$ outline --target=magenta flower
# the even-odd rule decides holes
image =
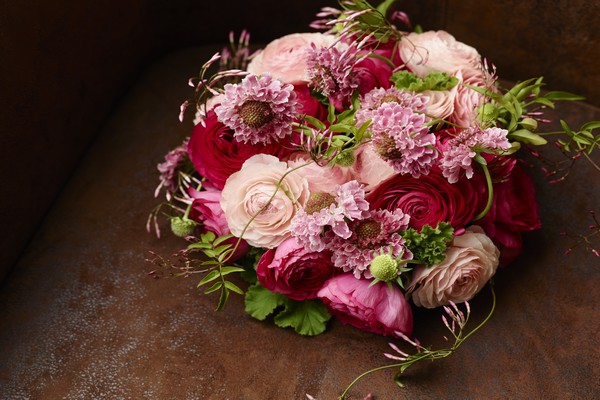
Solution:
[[[394,285],[391,289],[382,281],[370,287],[371,280],[357,279],[350,274],[342,274],[328,279],[317,294],[329,311],[343,323],[348,324],[364,331],[371,332],[387,336],[400,337],[404,335],[411,336],[413,327],[413,315],[409,304],[401,290]]]
[[[161,189],[165,187],[167,200],[170,200],[172,196],[178,189],[178,180],[177,175],[179,168],[185,163],[187,157],[189,138],[186,138],[181,145],[169,152],[165,157],[165,161],[157,165],[157,168],[160,173],[160,183],[155,192],[155,197],[157,197]]]
[[[428,174],[429,170],[434,163],[438,154],[435,147],[436,139],[435,135],[429,132],[427,124],[430,120],[424,115],[394,102],[383,104],[372,112],[372,124],[370,128],[373,135],[373,145],[380,156],[387,161],[401,174],[410,174],[416,178]]]
[[[356,278],[364,277],[372,278],[369,267],[373,258],[382,253],[389,254],[395,258],[401,257],[405,259],[412,259],[412,253],[404,246],[405,240],[396,232],[407,229],[410,217],[399,209],[392,211],[384,210],[371,211],[369,217],[361,220],[354,221],[349,224],[351,235],[346,239],[326,231],[325,239],[328,244],[327,248],[332,251],[332,260],[335,266],[342,269],[346,272],[352,271]]]
[[[224,88],[224,97],[220,106],[215,107],[215,112],[220,122],[232,129],[236,140],[245,143],[258,144],[256,143],[268,144],[288,136],[292,131],[292,123],[295,117],[295,111],[297,104],[293,85],[284,83],[273,79],[267,74],[261,76],[249,75],[238,84],[227,84]]]

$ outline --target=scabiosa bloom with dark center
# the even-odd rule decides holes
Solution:
[[[392,211],[380,210],[371,211],[369,217],[361,220],[354,221],[350,224],[351,236],[347,239],[329,234],[327,235],[328,247],[332,252],[332,260],[335,266],[341,268],[346,272],[351,271],[357,279],[361,277],[372,278],[369,266],[374,258],[382,254],[388,254],[394,258],[412,259],[412,253],[404,245],[405,241],[397,232],[407,228],[410,218],[399,209]]]
[[[393,87],[388,89],[380,88],[375,88],[365,95],[361,100],[361,105],[356,114],[356,125],[360,127],[363,123],[372,118],[374,111],[386,103],[397,103],[403,107],[411,109],[417,113],[424,113],[426,110],[426,106],[429,100],[427,96],[408,91],[397,89]]]
[[[218,117],[219,121],[233,130],[235,139],[241,142],[255,144],[259,143],[268,144],[288,136],[292,131],[292,123],[295,117],[295,111],[297,104],[293,84],[284,84],[280,81],[272,79],[268,74],[260,76],[250,74],[238,84],[228,84],[224,86],[224,97],[220,106],[215,108],[215,112]]]
[[[472,161],[478,151],[485,149],[504,151],[510,149],[510,143],[507,138],[508,131],[504,129],[493,127],[482,130],[478,127],[471,127],[461,131],[442,145],[443,156],[440,161],[440,167],[444,177],[451,183],[456,183],[459,179],[461,173],[464,169],[466,177],[470,179],[473,175]]]
[[[167,200],[170,200],[172,196],[178,189],[178,178],[177,176],[179,168],[184,164],[187,159],[187,157],[189,138],[186,138],[181,145],[169,152],[165,157],[165,161],[157,165],[157,168],[160,173],[160,183],[155,192],[155,197],[158,197],[161,189],[165,187]]]
[[[356,63],[358,50],[354,47],[350,46],[341,50],[337,47],[323,47],[317,48],[313,43],[311,48],[307,50],[307,63],[309,82],[309,86],[315,89],[332,100],[336,105],[340,105],[349,100],[352,95],[359,85],[359,80],[352,70]]]
[[[349,238],[352,234],[347,221],[355,221],[369,217],[369,205],[365,198],[364,188],[354,180],[338,186],[333,194],[320,192],[312,193],[305,207],[296,214],[291,224],[292,234],[300,244],[313,251],[321,251],[328,247],[323,235],[325,228],[329,227],[335,236],[345,239]]]
[[[410,174],[415,178],[428,174],[438,155],[435,147],[436,139],[435,135],[429,132],[429,127],[425,124],[429,123],[429,118],[397,103],[392,102],[383,104],[372,112],[372,123],[369,129],[373,135],[373,145],[380,156],[391,164],[395,170],[402,174]]]

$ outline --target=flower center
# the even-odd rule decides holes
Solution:
[[[335,197],[328,193],[316,192],[311,194],[308,200],[304,209],[307,214],[311,214],[319,211],[335,203]]]
[[[394,139],[385,133],[378,135],[374,144],[374,148],[381,157],[386,160],[396,160],[402,158],[402,153],[397,147]]]
[[[251,128],[257,129],[267,124],[273,120],[275,116],[268,102],[253,100],[248,100],[241,105],[239,109],[239,114],[244,123]]]
[[[375,239],[377,239],[381,232],[382,228],[381,223],[372,219],[365,219],[367,220],[360,221],[354,229],[359,242],[371,242]]]
[[[380,101],[380,105],[386,103],[396,103],[401,104],[401,103],[400,99],[396,96],[388,93],[382,97]]]

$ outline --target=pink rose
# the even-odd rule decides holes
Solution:
[[[251,157],[243,165],[241,170],[231,175],[226,182],[222,192],[221,205],[231,232],[235,236],[244,238],[253,247],[271,248],[276,247],[291,235],[290,230],[291,221],[299,209],[304,206],[310,195],[306,179],[293,172],[289,173],[288,165],[271,155],[260,154]]]
[[[400,337],[396,332],[400,332],[408,336],[412,335],[413,321],[412,310],[400,289],[394,286],[391,291],[386,283],[380,282],[370,287],[371,280],[357,279],[350,273],[345,273],[329,279],[317,294],[331,313],[343,323],[348,324],[365,331],[387,336]]]
[[[485,235],[480,227],[472,226],[463,234],[454,238],[452,246],[447,249],[445,260],[439,264],[428,267],[422,265],[417,267],[413,270],[412,281],[408,289],[415,305],[430,308],[446,305],[451,301],[456,303],[467,301],[480,291],[494,274],[498,266],[500,253],[489,237]]]
[[[365,192],[369,192],[376,188],[380,183],[397,174],[391,164],[381,158],[374,149],[373,145],[369,143],[360,146],[355,152],[355,162],[352,168],[352,173],[357,181],[365,186]]]
[[[396,209],[400,209],[411,217],[409,225],[419,231],[424,225],[436,226],[438,222],[444,221],[449,223],[456,229],[460,229],[472,220],[476,213],[483,208],[478,194],[479,182],[462,178],[456,184],[450,184],[438,169],[434,167],[429,174],[416,179],[409,175],[396,175],[382,183],[366,197],[372,209],[386,209],[392,211]]]
[[[283,156],[285,151],[277,142],[269,145],[252,145],[239,142],[233,138],[233,132],[219,121],[213,110],[206,113],[205,126],[198,124],[193,129],[188,148],[188,156],[199,174],[209,180],[215,187],[222,189],[228,177],[233,173],[239,170],[244,162],[252,156],[259,153]]]
[[[482,88],[486,88],[487,87],[482,73],[473,74],[472,76],[463,76],[462,71],[459,71],[456,76],[462,82],[455,86],[456,91],[456,95],[454,98],[454,111],[450,117],[449,121],[461,127],[468,128],[473,124],[478,114],[478,108],[484,101],[484,96],[476,91],[464,85],[476,86]]]
[[[520,165],[515,164],[508,179],[494,186],[494,198],[491,209],[482,220],[478,222],[500,249],[502,265],[510,263],[521,253],[522,247],[521,232],[535,230],[541,227],[535,195],[535,188],[532,179]]]
[[[431,72],[445,72],[453,76],[461,69],[465,75],[471,76],[476,71],[481,71],[481,58],[476,49],[458,41],[451,35],[444,31],[429,31],[421,33],[410,33],[399,42],[399,52],[401,59],[405,62],[408,69],[420,77],[424,77]]]
[[[297,174],[304,177],[308,182],[309,188],[311,192],[316,192],[331,193],[337,185],[341,185],[353,179],[350,169],[335,165],[333,166],[329,165],[321,166],[314,162],[296,169]],[[298,152],[291,155],[287,162],[290,168],[295,168],[307,163],[311,160],[306,153]]]
[[[223,211],[220,205],[221,195],[221,191],[211,187],[207,186],[205,191],[200,191],[190,188],[189,194],[194,199],[192,205],[189,218],[199,223],[202,223],[205,228],[219,236],[228,235],[230,231]],[[237,243],[238,239],[232,238],[224,242],[224,244],[230,244],[234,247],[238,245],[230,260],[235,261],[245,254],[249,250],[249,246],[245,240],[241,240],[239,244]]]
[[[329,252],[325,251],[319,252],[312,252],[299,245],[295,238],[288,238],[275,249],[269,249],[263,254],[256,267],[258,280],[262,286],[274,292],[283,294],[294,300],[314,299],[326,280],[338,273],[339,269],[333,266]]]
[[[286,83],[308,82],[306,59],[307,61],[307,51],[313,43],[318,47],[327,47],[333,43],[335,39],[334,36],[318,33],[294,33],[275,40],[270,43],[252,59],[246,70],[252,74],[261,75],[268,72],[274,79],[278,79]]]
[[[426,105],[426,114],[427,114],[434,118],[445,119],[454,113],[455,100],[458,85],[450,90],[427,90],[419,93],[430,98]]]

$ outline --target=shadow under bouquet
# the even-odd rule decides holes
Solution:
[[[340,9],[324,8],[312,26],[321,32],[289,34],[250,54],[247,32],[203,65],[198,76],[189,80],[195,95],[181,106],[181,119],[193,106],[196,120],[191,135],[158,166],[161,181],[156,193],[167,197],[151,214],[147,226],[159,233],[158,216],[166,209],[172,232],[188,241],[176,265],[156,255],[155,264],[176,268],[175,275],[196,276],[205,293],[218,293],[217,311],[224,307],[231,292],[244,295],[247,314],[308,336],[321,334],[331,316],[362,330],[403,340],[414,352],[405,352],[392,343],[392,364],[381,368],[397,368],[400,373],[417,361],[449,356],[490,317],[495,305],[482,323],[466,332],[470,310],[468,301],[490,283],[498,268],[511,263],[522,250],[522,233],[540,228],[533,182],[518,156],[522,151],[535,154],[534,147],[548,144],[544,136],[561,134],[557,146],[571,159],[590,156],[600,140],[594,132],[600,122],[591,122],[574,131],[562,121],[562,132],[539,132],[537,127],[545,122],[544,110],[561,100],[581,100],[579,96],[563,92],[542,92],[543,78],[528,79],[508,89],[499,84],[494,66],[481,57],[478,51],[443,31],[408,31],[410,23],[405,13],[391,10],[392,0],[375,7],[362,0],[340,1]],[[448,349],[432,350],[413,339],[413,307],[444,308],[443,322],[452,335]],[[241,285],[238,273],[248,285]]]

